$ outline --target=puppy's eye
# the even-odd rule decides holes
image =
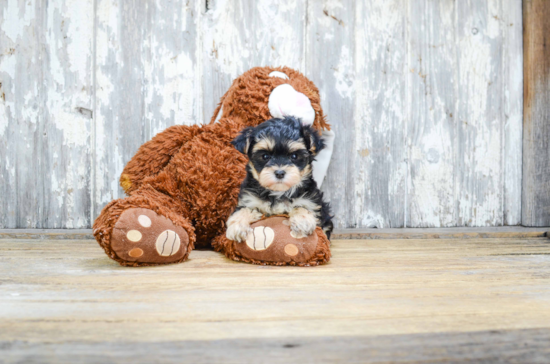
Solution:
[[[266,153],[267,154],[263,154],[262,156],[263,160],[268,160],[272,157],[270,155]]]
[[[293,160],[296,160],[298,157],[299,156],[295,153],[294,152],[291,156],[292,161]]]

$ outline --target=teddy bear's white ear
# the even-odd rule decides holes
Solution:
[[[312,175],[318,186],[320,188],[327,173],[331,158],[332,155],[335,136],[335,134],[332,130],[330,131],[326,130],[322,131],[322,135],[321,135],[325,145],[324,149],[321,150],[315,158],[313,164],[313,168]]]
[[[283,84],[276,87],[271,93],[269,97],[268,107],[271,115],[275,118],[283,118],[286,116],[292,116],[300,119],[303,125],[312,125],[315,118],[315,112],[308,97],[302,93],[298,92],[289,84]]]
[[[269,74],[270,77],[276,77],[288,80],[289,78],[285,73],[278,71],[274,71]]]

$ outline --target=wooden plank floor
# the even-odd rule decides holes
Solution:
[[[329,265],[311,268],[255,266],[231,261],[212,251],[194,251],[187,263],[171,266],[136,268],[125,268],[108,259],[93,240],[0,240],[0,362],[85,362],[112,363],[189,362],[459,362],[464,361],[550,363],[550,239],[509,239],[337,240],[333,242],[333,259]]]

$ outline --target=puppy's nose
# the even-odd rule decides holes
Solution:
[[[285,171],[281,170],[278,170],[274,172],[275,175],[277,179],[283,179],[285,175]]]

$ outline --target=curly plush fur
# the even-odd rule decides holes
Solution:
[[[187,232],[189,240],[184,257],[167,263],[176,263],[185,260],[193,247],[211,247],[214,239],[225,234],[225,222],[237,204],[240,183],[245,179],[247,158],[233,147],[231,142],[245,127],[256,126],[271,118],[268,106],[269,96],[275,87],[286,83],[308,97],[315,112],[313,127],[319,130],[330,130],[321,108],[319,94],[315,85],[299,72],[288,68],[261,67],[252,69],[237,78],[222,99],[210,123],[204,126],[188,126],[178,125],[168,128],[140,147],[136,154],[125,167],[119,182],[129,197],[113,201],[106,206],[94,223],[94,235],[109,257],[124,265],[136,266],[162,264],[126,260],[113,247],[113,230],[123,212],[132,208],[145,208],[170,221]],[[288,80],[268,75],[275,70],[290,76]],[[119,229],[138,229],[138,227],[123,226]],[[141,248],[152,249],[154,242]],[[141,241],[135,244],[146,244]]]

